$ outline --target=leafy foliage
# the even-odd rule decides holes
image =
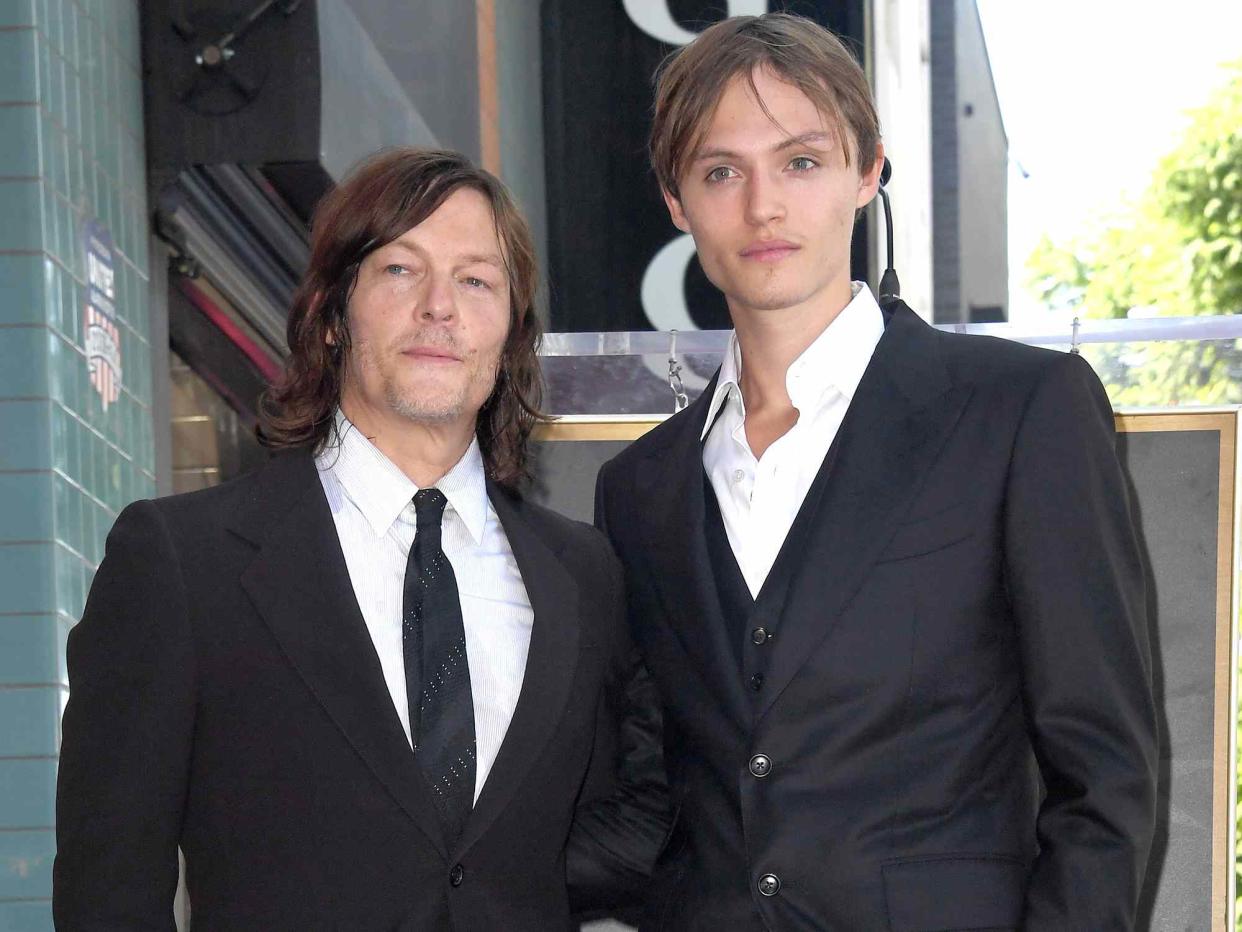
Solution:
[[[1192,112],[1187,129],[1153,174],[1151,186],[1133,203],[1125,205],[1089,237],[1063,247],[1044,237],[1027,261],[1028,287],[1050,309],[1071,310],[1082,317],[1181,316],[1242,313],[1242,59],[1226,66],[1226,79],[1204,106]],[[1189,343],[1150,343],[1094,348],[1087,354],[1108,386],[1113,402],[1119,405],[1242,403],[1242,353],[1236,341]]]

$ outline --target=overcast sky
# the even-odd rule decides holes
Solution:
[[[1242,56],[1242,0],[1180,0],[1173,4],[1148,0],[977,0],[1008,138],[1011,163],[1009,185],[1010,299],[1013,322],[1044,311],[1028,297],[1022,285],[1026,258],[1044,231],[1061,243],[1090,228],[1092,218],[1105,214],[1127,193],[1144,189],[1158,160],[1174,146],[1186,110],[1202,104],[1224,76],[1219,64]]]

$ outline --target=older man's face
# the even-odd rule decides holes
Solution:
[[[341,403],[352,420],[362,416],[371,422],[391,420],[394,416],[415,422],[473,427],[479,410],[492,392],[510,323],[510,289],[490,202],[473,188],[459,188],[425,221],[370,254],[362,263],[348,309],[351,346]]]

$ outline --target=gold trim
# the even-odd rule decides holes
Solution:
[[[1206,430],[1219,432],[1217,569],[1216,630],[1214,673],[1212,831],[1212,866],[1211,889],[1212,915],[1224,932],[1234,929],[1234,866],[1231,854],[1234,826],[1232,817],[1233,769],[1231,756],[1234,700],[1233,691],[1235,658],[1233,650],[1235,620],[1233,614],[1234,569],[1236,565],[1235,493],[1237,485],[1237,412],[1154,412],[1148,413],[1115,415],[1118,432],[1152,432]]]
[[[499,123],[498,63],[497,52],[495,0],[476,0],[476,34],[478,69],[478,105],[480,136],[480,161],[485,169],[499,177],[501,171],[501,157]]]
[[[555,421],[540,423],[534,429],[532,438],[537,441],[630,441],[638,439],[661,422],[663,418],[637,417],[631,420],[567,421]]]
[[[1231,773],[1229,753],[1233,702],[1231,691],[1234,658],[1232,652],[1234,621],[1232,607],[1233,583],[1237,557],[1234,547],[1236,538],[1234,525],[1236,480],[1237,418],[1226,417],[1221,429],[1221,447],[1218,508],[1221,518],[1218,529],[1217,635],[1214,774]],[[1228,817],[1235,788],[1228,779],[1219,779],[1214,782],[1213,799],[1214,826],[1212,852],[1214,868],[1212,892],[1215,914],[1226,920],[1223,928],[1230,929],[1233,914],[1234,870],[1230,839],[1236,828]]]
[[[1233,412],[1162,412],[1114,414],[1116,429],[1120,432],[1138,432],[1200,430],[1219,430],[1223,434],[1233,431],[1236,427],[1237,414]]]

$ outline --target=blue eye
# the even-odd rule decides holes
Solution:
[[[708,174],[706,180],[710,183],[725,181],[736,174],[733,169],[726,166],[721,166],[711,170]]]
[[[789,167],[796,171],[808,171],[814,168],[818,167],[818,163],[808,157],[796,157],[789,162]]]
[[[468,276],[463,279],[464,283],[473,288],[491,289],[491,284],[482,279],[472,276]]]
[[[386,274],[398,276],[404,274],[408,271],[405,267],[397,264],[390,264],[384,267],[384,271]]]

